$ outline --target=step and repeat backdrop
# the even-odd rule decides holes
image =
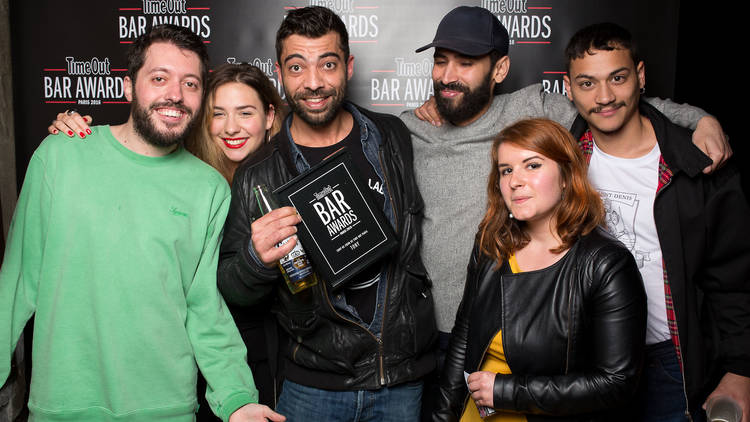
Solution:
[[[120,123],[126,120],[129,107],[123,95],[123,79],[126,70],[125,51],[135,38],[153,25],[167,22],[188,27],[205,40],[213,67],[223,63],[248,62],[262,69],[284,96],[275,69],[275,32],[289,10],[310,5],[324,6],[336,11],[349,30],[351,51],[354,56],[354,76],[349,86],[349,98],[362,106],[382,112],[397,114],[405,109],[419,107],[433,92],[431,80],[432,49],[416,54],[415,49],[431,42],[440,19],[457,5],[481,6],[491,11],[509,30],[511,71],[502,88],[506,93],[539,81],[550,92],[564,92],[562,77],[564,73],[563,49],[571,35],[582,26],[603,21],[612,21],[629,28],[639,43],[646,66],[648,96],[669,97],[673,95],[679,0],[618,2],[597,0],[205,0],[78,0],[68,1],[38,0],[34,2],[11,2],[11,26],[18,171],[20,184],[29,158],[46,134],[46,128],[57,112],[72,108],[95,117],[97,123]]]

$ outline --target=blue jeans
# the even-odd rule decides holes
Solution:
[[[331,391],[301,385],[285,380],[276,411],[286,417],[288,422],[418,422],[420,414],[420,406],[422,394],[422,381],[414,382],[377,390],[341,391]]]
[[[643,422],[685,422],[689,420],[686,414],[687,407],[681,371],[674,346],[671,339],[663,342],[646,346],[646,358],[638,395],[639,402],[643,409]],[[705,421],[705,414],[700,407],[702,403],[693,403],[695,409],[691,409],[691,414],[694,422]]]

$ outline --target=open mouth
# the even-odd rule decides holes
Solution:
[[[221,138],[227,148],[234,149],[238,149],[243,147],[247,142],[249,138],[245,137],[241,137],[243,138]]]
[[[331,98],[327,96],[325,97],[319,97],[303,98],[302,100],[308,108],[313,109],[319,109],[324,108],[328,103],[328,99]]]

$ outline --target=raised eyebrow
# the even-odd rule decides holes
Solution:
[[[575,76],[573,80],[586,79],[597,79],[592,75],[590,75],[582,73]],[[621,67],[609,73],[609,77],[615,76],[615,75],[624,71],[628,71],[630,70],[626,67]]]
[[[291,54],[290,54],[284,58],[283,62],[286,64],[289,61],[293,59],[298,58],[304,60],[304,58],[301,54],[295,53]]]
[[[524,163],[530,160],[537,159],[541,159],[543,158],[537,155],[533,155],[535,156],[528,157],[521,162],[525,162]]]
[[[283,61],[285,64],[289,61],[293,59],[298,58],[304,61],[306,59],[302,55],[297,53],[293,53],[285,57]],[[340,60],[342,58],[341,57],[338,53],[334,52],[328,52],[321,54],[318,59],[320,60],[321,59],[329,57],[334,57]]]
[[[341,58],[341,57],[338,53],[334,52],[328,52],[321,54],[318,59],[322,59],[331,57],[335,57],[335,58],[340,60]]]

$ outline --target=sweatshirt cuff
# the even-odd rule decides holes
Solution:
[[[228,421],[230,416],[237,410],[246,404],[257,403],[257,398],[247,392],[239,392],[232,394],[221,404],[218,415],[224,422]]]

